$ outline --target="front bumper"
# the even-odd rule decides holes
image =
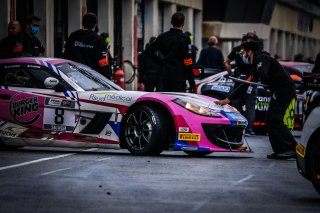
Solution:
[[[305,150],[306,150],[304,146],[303,145],[298,143],[296,146],[296,153],[297,159],[296,157],[297,166],[299,173],[305,177],[308,178],[307,176],[306,165],[305,152],[306,154]]]

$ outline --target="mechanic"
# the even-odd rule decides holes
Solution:
[[[40,23],[41,19],[38,16],[32,15],[27,18],[26,23],[26,29],[20,33],[19,37],[19,41],[21,42],[22,47],[23,55],[32,56],[44,56],[45,49],[38,38],[36,36],[40,29]]]
[[[144,91],[152,92],[157,91],[161,91],[162,89],[161,80],[158,79],[162,79],[161,78],[160,74],[161,64],[156,62],[152,60],[146,55],[144,51],[139,54],[138,59],[139,68],[138,66],[139,78],[139,83],[144,84]],[[156,39],[156,37],[151,37],[146,45],[146,49],[147,49],[149,45],[153,43]],[[158,56],[158,50],[154,53]]]
[[[268,85],[270,90],[271,99],[267,114],[267,123],[269,138],[274,153],[267,155],[267,159],[284,159],[295,158],[295,150],[296,142],[291,133],[284,122],[284,116],[287,119],[292,118],[294,107],[295,97],[296,95],[293,81],[288,74],[276,59],[272,58],[267,52],[262,51],[259,42],[251,41],[242,43],[243,59],[246,63],[254,64],[255,68],[252,74],[252,81],[256,82],[260,81],[264,84]],[[246,92],[249,86],[248,84],[242,84],[238,89],[234,90],[229,97],[223,100],[217,101],[215,103],[223,105],[228,103]],[[292,116],[288,116],[289,113]]]
[[[102,38],[95,32],[97,25],[97,18],[95,14],[91,13],[86,13],[82,18],[82,24],[83,28],[71,33],[69,37],[66,42],[65,47],[63,54],[63,58],[75,61],[86,65],[97,71],[101,74],[111,80],[111,73],[108,67],[107,55],[106,46]]]
[[[248,137],[256,135],[253,130],[253,123],[255,119],[255,108],[257,96],[257,86],[253,84],[243,97],[236,99],[231,102],[231,105],[235,107],[244,115],[248,122],[248,124],[245,130],[245,135]],[[234,47],[231,52],[227,57],[224,62],[224,64],[229,74],[229,75],[233,75],[237,78],[239,78],[247,80],[252,74],[253,68],[254,68],[252,64],[247,64],[243,62],[242,58],[241,45],[237,45],[239,46]],[[248,41],[259,41],[255,31],[248,31],[242,38],[242,43]],[[231,61],[235,61],[235,68],[234,73],[232,73],[231,66]],[[241,84],[236,82],[235,88]],[[245,104],[245,111],[243,111],[243,107]]]
[[[218,40],[216,36],[210,36],[208,40],[208,47],[205,48],[201,50],[199,58],[196,64],[198,65],[196,66],[201,66],[205,68],[209,68],[221,70],[224,70],[224,58],[222,53],[220,49],[217,48]]]
[[[184,25],[185,16],[181,12],[177,12],[172,15],[171,19],[171,23],[173,26],[170,30],[159,35],[155,41],[145,50],[146,55],[156,62],[156,63],[160,62],[162,65],[161,74],[163,81],[163,91],[174,92],[186,92],[187,87],[186,80],[188,80],[190,88],[188,92],[195,92],[195,84],[192,67],[193,67],[192,54],[190,38],[184,34],[182,30]]]
[[[19,34],[21,29],[20,24],[17,20],[9,22],[8,27],[8,36],[4,38],[0,41],[0,58],[11,58],[19,56],[22,54],[22,46],[18,40]]]

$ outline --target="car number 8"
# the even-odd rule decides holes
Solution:
[[[56,108],[55,111],[55,116],[56,114],[55,119],[55,124],[63,124],[64,122],[64,116],[63,118],[64,113],[64,109],[60,108]]]

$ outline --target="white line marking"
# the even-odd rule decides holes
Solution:
[[[72,168],[63,168],[65,169],[60,169],[48,172],[40,174],[40,176],[43,176],[51,174],[58,172],[68,170]]]
[[[37,160],[30,161],[18,164],[2,167],[0,167],[0,171],[9,169],[14,168],[20,167],[28,165],[37,163],[50,160],[66,157],[77,154],[78,153],[70,153],[68,154],[55,156],[55,157],[42,158]],[[90,149],[84,150],[82,151],[88,152],[97,150],[97,148],[92,148]]]
[[[100,162],[98,161],[102,161],[107,160],[112,158],[110,157],[106,157],[108,158],[104,158],[96,160],[96,161]]]
[[[2,167],[0,167],[0,171],[9,169],[14,168],[15,168],[28,165],[37,163],[50,160],[61,158],[77,154],[75,153],[69,153],[71,154],[60,155],[53,157],[43,158],[36,160],[26,162],[18,164]]]
[[[234,182],[232,185],[237,185],[242,183],[252,178],[254,175],[248,175],[248,176],[244,178],[239,180],[239,181]]]

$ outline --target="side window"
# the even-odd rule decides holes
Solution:
[[[48,77],[54,77],[58,79],[61,83],[65,84],[65,83],[61,78],[61,77],[54,73],[50,71],[47,67],[30,65],[7,65],[9,66],[4,66],[0,68],[1,73],[3,73],[3,75],[1,75],[0,82],[1,85],[8,86],[21,87],[30,88],[47,89],[44,85],[44,80]],[[69,89],[69,86],[66,86],[67,89]]]

